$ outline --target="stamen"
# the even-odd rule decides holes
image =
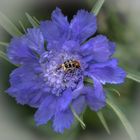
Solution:
[[[76,56],[72,55],[72,58],[68,57],[68,54],[64,55],[64,53],[62,58],[62,55],[57,56],[56,53],[51,52],[46,52],[46,54],[42,55],[42,57],[40,61],[44,72],[44,78],[46,82],[46,84],[50,86],[53,95],[54,93],[57,96],[61,96],[61,95],[66,88],[72,88],[70,89],[74,90],[81,79],[82,75],[82,72],[80,63],[77,59],[78,56]],[[50,61],[47,61],[48,57]],[[75,57],[76,59],[73,58]],[[69,59],[66,59],[67,58]]]

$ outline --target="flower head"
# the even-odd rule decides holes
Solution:
[[[24,105],[25,104],[37,108],[37,112],[35,114],[35,120],[37,125],[46,124],[49,120],[53,120],[53,127],[56,132],[63,132],[65,128],[70,128],[74,120],[74,116],[70,108],[71,105],[75,111],[79,115],[87,105],[94,111],[97,111],[105,106],[106,102],[105,93],[102,86],[107,83],[116,84],[123,82],[126,74],[122,69],[118,67],[118,61],[111,57],[115,51],[115,44],[102,35],[99,35],[93,38],[89,39],[96,31],[97,27],[96,22],[96,18],[93,14],[83,10],[79,10],[78,12],[69,23],[67,19],[62,13],[60,9],[57,8],[52,14],[51,20],[43,21],[40,24],[39,28],[28,29],[26,34],[20,37],[13,38],[8,48],[8,56],[12,63],[21,65],[13,71],[10,76],[10,81],[11,87],[7,90],[8,94],[16,98],[17,102]],[[92,85],[85,84],[84,82],[87,77],[93,81]]]

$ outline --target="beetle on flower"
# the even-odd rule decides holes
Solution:
[[[74,121],[74,116],[71,108],[79,115],[83,112],[86,106],[89,106],[93,111],[97,111],[106,105],[106,97],[103,85],[108,83],[113,84],[118,84],[123,82],[126,75],[124,71],[119,67],[117,59],[111,57],[115,51],[115,43],[108,40],[106,36],[102,35],[98,35],[93,38],[89,38],[97,31],[96,19],[95,15],[84,10],[79,10],[69,24],[67,17],[64,16],[59,8],[56,8],[53,12],[50,20],[40,22],[39,27],[28,29],[26,34],[20,37],[15,37],[12,39],[8,48],[7,54],[12,63],[19,65],[10,75],[10,81],[11,87],[7,91],[8,94],[16,98],[17,102],[23,105],[26,104],[37,109],[34,117],[37,125],[47,124],[50,119],[53,123],[53,129],[57,132],[63,133],[65,128],[69,129]],[[86,84],[85,82],[86,78],[90,78],[93,82],[93,84]]]

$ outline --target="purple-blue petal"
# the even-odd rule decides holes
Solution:
[[[26,30],[28,31],[26,36],[27,40],[27,42],[26,43],[29,48],[39,54],[43,54],[41,53],[45,52],[44,42],[44,38],[42,32],[39,30],[41,29],[35,28],[31,29]]]
[[[46,20],[48,21],[42,21],[40,27],[41,30],[45,38],[48,42],[52,42],[56,41],[63,42],[68,39],[69,33],[69,24],[67,20],[67,17],[64,17],[64,16],[59,8],[55,8],[57,9],[53,11],[52,16],[52,21]]]
[[[64,129],[69,129],[72,124],[74,120],[74,117],[70,109],[67,109],[67,110],[60,112],[56,113],[53,120],[53,128],[56,132],[63,133],[64,131]]]
[[[126,76],[126,75],[125,71],[121,68],[116,65],[118,65],[118,61],[115,59],[113,59],[107,62],[103,63],[94,64],[90,66],[90,71],[89,69],[90,73],[92,73],[101,83],[106,84],[104,83],[118,84],[124,82],[124,80]]]
[[[35,61],[36,58],[35,58],[34,54],[32,54],[26,43],[27,42],[27,38],[26,40],[25,36],[21,37],[16,37],[12,39],[8,47],[7,52],[8,57],[11,61],[12,63],[17,64],[22,64],[29,61]]]
[[[84,91],[86,95],[87,104],[88,104],[90,108],[94,111],[97,111],[102,108],[106,105],[106,100],[105,93],[103,89],[102,85],[96,78],[92,77],[94,81],[94,87],[88,86],[86,86]]]
[[[84,95],[83,95],[81,96],[80,96],[74,100],[73,99],[72,106],[74,110],[75,110],[78,115],[80,115],[84,110],[86,106],[86,100]]]
[[[70,94],[72,94],[72,98],[75,99],[79,96],[81,95],[79,94],[81,94],[84,87],[84,84],[82,79],[78,84],[76,89]]]
[[[53,41],[49,42],[47,46],[47,49],[50,50],[56,51],[59,52],[66,51],[70,53],[73,53],[80,52],[79,49],[80,49],[80,45],[77,41],[71,40],[67,40],[69,41],[65,40],[65,42]]]
[[[80,46],[80,45],[77,41],[71,40],[67,40],[69,41],[65,41],[62,46],[62,50],[63,49],[66,51],[73,53],[79,52]]]
[[[68,89],[65,91],[64,92],[62,96],[58,96],[58,97],[54,95],[50,95],[46,97],[46,98],[40,106],[38,110],[35,115],[35,120],[37,125],[45,124],[57,113],[62,112],[68,109],[69,106],[72,100],[71,91],[72,90]]]
[[[41,125],[45,124],[52,118],[56,111],[55,97],[53,96],[50,96],[46,97],[46,98],[42,103],[39,108],[36,112],[34,117],[36,124],[37,125]]]
[[[110,41],[109,42],[109,48],[112,56],[114,53],[116,48],[116,44],[114,42]]]
[[[39,29],[35,28],[31,29],[28,29],[28,31],[26,35],[20,37],[16,37],[12,39],[9,45],[7,50],[7,54],[9,58],[12,62],[12,63],[17,64],[22,64],[30,61],[34,61],[33,62],[37,60],[38,59],[38,55],[44,52],[44,39],[42,34]]]
[[[97,36],[92,39],[91,39],[83,45],[81,47],[81,52],[86,62],[90,62],[89,63],[93,61],[98,62],[104,62],[108,60],[113,53],[115,48],[115,44],[110,42],[106,37],[102,35],[99,35]]]
[[[67,32],[69,27],[69,21],[68,23],[67,17],[65,17],[61,11],[61,9],[57,8],[53,11],[52,15],[52,19],[53,23],[54,23],[58,26],[57,27]]]
[[[84,42],[84,41],[95,33],[97,28],[96,22],[96,18],[94,14],[92,13],[90,13],[84,10],[79,10],[75,16],[74,17],[70,24],[71,35],[71,39],[76,40],[80,41],[78,42],[80,43]]]
[[[62,93],[64,94],[60,97],[58,97],[57,102],[57,107],[55,107],[59,109],[57,109],[58,111],[61,110],[59,111],[66,110],[68,108],[72,100],[72,94],[70,93],[72,93],[71,89],[67,89]]]
[[[59,51],[59,52],[63,50],[61,49],[63,44],[62,42],[56,41],[50,41],[52,42],[48,42],[47,46],[47,50],[52,51]]]
[[[38,107],[44,99],[44,98],[47,94],[48,93],[44,93],[42,90],[44,86],[42,77],[40,77],[36,74],[39,74],[39,69],[34,69],[33,67],[26,65],[24,65],[16,69],[11,73],[10,78],[10,82],[11,86],[10,87],[6,92],[13,97],[15,97],[18,103],[23,104],[27,104],[33,107]],[[36,63],[35,67],[38,66]]]
[[[45,39],[49,42],[55,41],[59,41],[61,38],[60,37],[62,33],[62,32],[52,21],[46,20],[48,21],[42,21],[40,24],[40,28],[42,32]]]

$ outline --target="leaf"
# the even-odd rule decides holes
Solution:
[[[0,57],[9,62],[10,63],[11,63],[9,59],[8,58],[5,53],[0,50]],[[13,65],[17,66],[19,65],[14,64]]]
[[[4,46],[8,46],[8,43],[4,42],[1,42],[0,40],[0,45]]]
[[[137,73],[133,73],[127,72],[127,78],[135,81],[139,83],[140,83],[140,74],[139,73],[135,74]]]
[[[0,51],[0,57],[7,61],[11,63],[4,52]]]
[[[105,1],[106,0],[97,0],[96,4],[95,5],[92,9],[91,12],[93,12],[96,16],[98,14],[101,8]]]
[[[26,30],[22,22],[19,20],[19,23],[24,32],[25,34],[26,32]]]
[[[85,77],[84,80],[84,82],[91,84],[93,84],[93,80],[91,78]]]
[[[105,119],[102,112],[100,110],[98,113],[97,111],[97,116],[98,116],[105,129],[109,135],[111,134],[109,128]]]
[[[21,36],[22,34],[16,26],[11,22],[9,18],[4,15],[4,14],[0,12],[0,24],[10,35],[15,36]]]
[[[37,27],[39,25],[36,20],[31,17],[28,13],[25,13],[25,14],[27,17],[29,21],[33,27]]]
[[[40,24],[39,20],[35,17],[33,15],[33,19],[37,22],[36,23]]]
[[[80,117],[79,117],[71,105],[71,110],[74,116],[78,121],[83,129],[87,128],[86,127],[85,123],[84,123]]]
[[[107,103],[113,110],[119,118],[126,130],[131,139],[132,140],[137,140],[137,138],[135,133],[131,125],[125,116],[119,108],[109,99],[107,99]]]
[[[115,93],[119,96],[121,96],[120,92],[117,90],[113,88],[107,88],[107,91],[111,91]]]

